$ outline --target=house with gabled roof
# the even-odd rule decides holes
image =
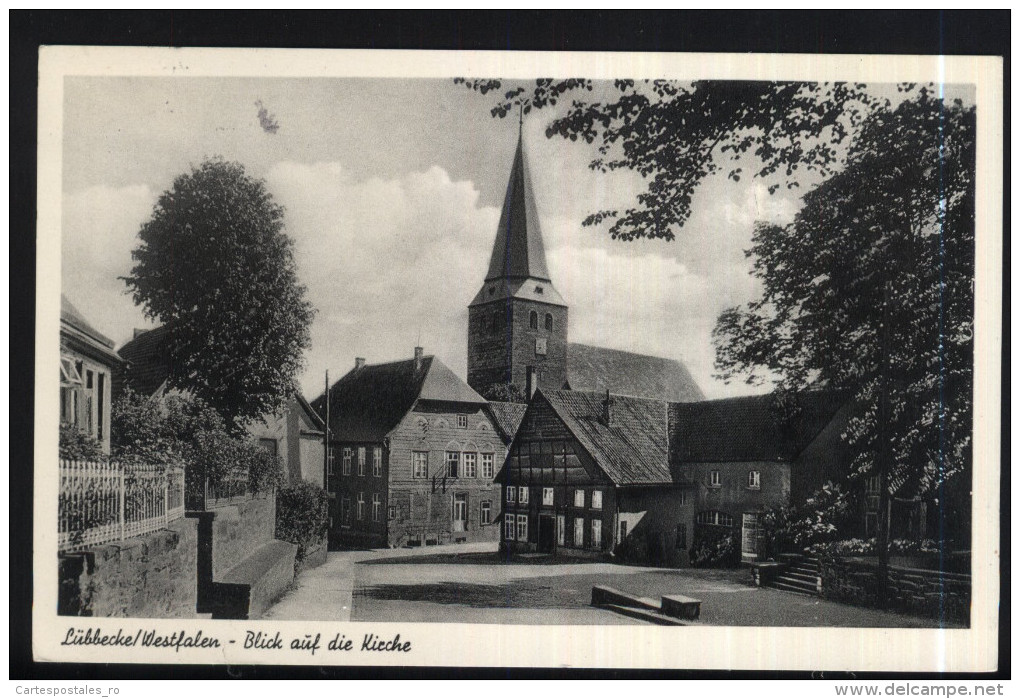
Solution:
[[[372,365],[356,358],[355,367],[329,388],[328,407],[332,471],[328,476],[328,489],[336,498],[331,527],[334,542],[347,546],[398,546],[498,539],[499,491],[493,484],[495,470],[505,459],[508,435],[519,409],[487,402],[437,358],[416,347],[412,359]],[[312,402],[318,413],[327,413],[325,394]]]
[[[803,500],[829,480],[838,480],[850,463],[839,436],[839,416],[846,397],[836,392],[814,391],[797,396],[793,405],[785,405],[770,395],[688,403],[678,403],[606,393],[538,389],[527,410],[496,480],[502,487],[504,518],[501,544],[504,550],[545,552],[592,557],[614,554],[663,565],[686,565],[695,540],[731,535],[739,536],[745,524],[754,531],[759,512]],[[754,556],[753,540],[747,553]]]
[[[96,440],[107,455],[110,450],[111,402],[112,387],[123,365],[122,357],[115,351],[113,341],[98,331],[71,302],[67,297],[62,294],[60,320],[60,422],[65,425],[70,425]]]

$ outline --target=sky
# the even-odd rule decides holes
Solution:
[[[486,273],[518,135],[517,120],[491,118],[491,100],[449,80],[69,77],[65,79],[62,217],[62,290],[94,326],[122,346],[136,329],[152,327],[118,278],[129,273],[139,228],[150,216],[157,197],[178,176],[212,155],[240,162],[251,175],[264,179],[273,198],[284,206],[286,231],[294,240],[299,277],[317,311],[300,386],[310,398],[321,392],[327,368],[333,381],[351,368],[357,355],[373,363],[409,357],[418,343],[461,376],[466,376],[467,307]],[[722,174],[704,181],[693,199],[693,215],[676,241],[612,241],[604,228],[583,228],[580,221],[592,210],[630,206],[643,185],[636,173],[597,174],[587,169],[593,147],[544,135],[553,113],[543,110],[527,116],[522,130],[553,283],[570,306],[569,340],[677,359],[684,363],[709,399],[758,392],[741,382],[728,385],[714,378],[711,331],[722,309],[749,301],[760,292],[745,254],[755,221],[788,222],[798,209],[798,192],[768,195],[766,182],[744,178],[736,184]],[[261,103],[280,127],[273,134],[260,127],[257,102]]]

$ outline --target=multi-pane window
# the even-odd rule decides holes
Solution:
[[[515,534],[516,519],[514,515],[510,514],[506,514],[504,518],[504,538],[507,540],[514,540]]]
[[[373,447],[373,476],[378,477],[382,476],[382,447]]]
[[[481,456],[481,476],[483,479],[490,480],[494,477],[494,454],[488,453],[483,453]]]
[[[696,514],[696,523],[706,525],[710,525],[732,527],[734,521],[732,516],[726,513],[718,511],[705,511]]]
[[[428,451],[412,451],[412,474],[414,479],[424,479],[428,478]]]
[[[468,428],[468,417],[465,415],[457,415],[457,424],[458,428]]]
[[[447,475],[452,478],[458,478],[460,475],[460,452],[450,451],[446,451],[446,457]]]
[[[720,471],[716,470],[712,470],[710,473],[710,487],[721,487],[721,478]]]
[[[483,525],[491,524],[491,513],[492,509],[491,505],[491,501],[483,500],[480,504],[480,511],[479,522]]]
[[[517,526],[516,537],[518,541],[527,541],[528,537],[528,516],[525,514],[520,514],[516,516]]]
[[[574,489],[574,506],[582,508],[585,506],[585,493],[583,489]]]
[[[513,486],[507,486],[506,491],[506,499],[507,503],[515,503],[516,488]]]
[[[359,521],[364,519],[364,513],[365,501],[363,492],[359,492],[357,496],[357,518]]]
[[[463,453],[463,476],[466,478],[477,478],[477,455],[474,453]]]
[[[602,490],[593,490],[591,498],[591,509],[602,509]]]
[[[341,501],[341,522],[344,524],[350,524],[351,516],[351,498],[348,496],[344,496]]]
[[[396,518],[396,514],[397,508],[393,505],[388,506],[388,519],[392,520]]]
[[[351,475],[352,461],[352,449],[348,447],[343,448],[342,461],[342,471],[343,475],[347,476]]]
[[[382,502],[381,494],[373,493],[372,498],[372,521],[377,522],[381,520]]]
[[[579,517],[574,519],[574,533],[573,545],[576,547],[583,547],[584,543],[584,517]]]
[[[529,501],[529,491],[528,487],[524,486],[520,486],[518,490],[518,500],[520,504],[527,504]]]
[[[335,476],[335,452],[332,450],[328,450],[327,467],[327,472],[329,476]]]
[[[753,470],[748,472],[748,482],[747,487],[751,489],[760,489],[760,471]]]
[[[542,495],[542,504],[545,506],[550,506],[554,505],[554,488],[543,488]]]
[[[599,519],[593,519],[591,522],[591,547],[595,549],[600,549],[602,541],[602,521]]]
[[[357,451],[358,463],[358,476],[365,476],[366,460],[366,447],[358,447]]]

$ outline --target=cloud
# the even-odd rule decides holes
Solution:
[[[300,278],[317,310],[302,388],[312,396],[320,392],[326,368],[334,380],[351,368],[357,355],[373,363],[409,357],[418,342],[463,376],[466,371],[467,306],[484,279],[499,217],[499,208],[482,205],[475,183],[455,180],[440,166],[389,177],[359,177],[337,162],[307,163],[284,161],[269,168],[265,179],[274,198],[285,207],[286,232],[294,239]],[[711,330],[721,309],[748,300],[756,291],[734,231],[749,230],[749,220],[724,221],[734,203],[732,197],[715,203],[717,208],[704,214],[724,227],[709,235],[692,230],[692,240],[726,240],[726,250],[702,242],[695,250],[658,241],[617,243],[598,232],[581,228],[574,211],[540,212],[553,281],[570,306],[570,340],[684,360],[704,392],[711,396],[745,392],[745,387],[724,387],[713,383]],[[146,322],[116,277],[129,273],[136,232],[151,211],[156,196],[148,186],[90,187],[64,196],[64,289],[99,329],[122,343]]]
[[[131,338],[134,327],[151,327],[129,296],[125,284],[117,278],[128,274],[132,269],[131,251],[135,247],[137,231],[151,213],[156,196],[145,184],[121,187],[93,186],[65,194],[63,198],[62,219],[62,290],[96,328],[119,344]]]

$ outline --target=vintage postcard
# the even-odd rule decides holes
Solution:
[[[970,672],[996,668],[999,589],[1002,60],[964,57],[144,49],[81,47],[40,50],[34,654],[38,661],[90,662]]]

